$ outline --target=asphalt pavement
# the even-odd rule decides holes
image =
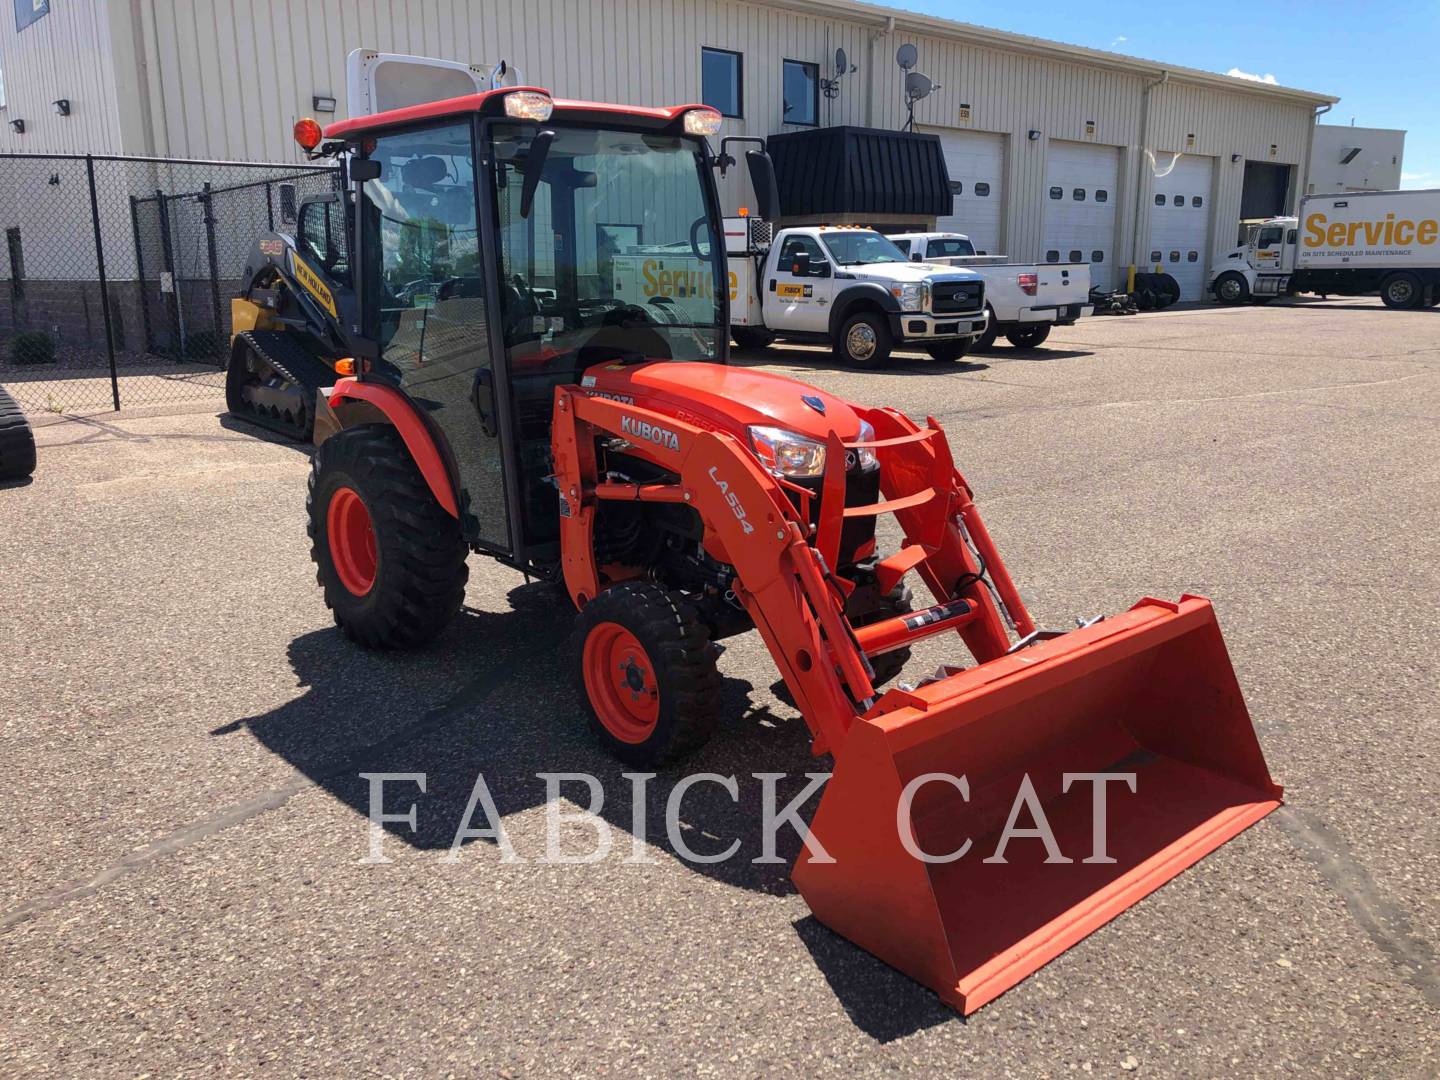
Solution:
[[[1011,572],[1041,626],[1195,591],[1213,600],[1272,771],[1288,804],[968,1019],[814,921],[781,865],[759,863],[758,772],[787,772],[792,794],[817,767],[799,714],[774,692],[775,666],[753,634],[732,641],[721,660],[725,723],[695,760],[652,781],[645,843],[636,848],[629,785],[586,733],[561,649],[572,621],[562,594],[474,557],[465,612],[433,647],[408,655],[366,654],[336,632],[316,586],[304,528],[307,452],[219,417],[216,404],[158,415],[108,414],[42,423],[34,482],[0,489],[0,759],[5,763],[0,874],[0,1072],[4,1075],[600,1076],[881,1074],[1422,1077],[1440,1072],[1440,662],[1440,309],[1398,313],[1356,300],[1087,319],[1026,354],[1004,346],[954,365],[906,355],[879,373],[841,371],[823,350],[787,347],[736,356],[854,399],[939,419]],[[614,847],[598,864],[545,865],[546,789],[536,772],[591,772],[604,782]],[[749,857],[701,866],[679,860],[658,818],[670,790],[690,770],[740,776],[739,804],[716,785],[693,787],[685,802],[684,841],[710,853],[738,838]],[[484,838],[449,853],[478,772],[484,774],[521,862],[507,864]],[[424,773],[426,784],[387,783],[387,810],[416,806],[416,829],[389,824],[368,864],[370,773]],[[925,643],[907,673],[961,658],[949,638]],[[584,850],[594,829],[567,823],[566,851]],[[586,790],[564,787],[571,812]]]

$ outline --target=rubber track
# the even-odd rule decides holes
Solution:
[[[233,372],[227,375],[227,403],[233,415],[248,422],[262,426],[301,441],[308,441],[313,433],[315,393],[321,388],[332,386],[338,377],[331,366],[307,350],[301,342],[298,334],[280,331],[252,331],[239,334],[239,339],[291,385],[298,385],[304,390],[304,422],[298,426],[256,409],[231,390],[230,379],[239,377],[241,373]]]
[[[4,389],[0,386],[0,480],[9,480],[29,477],[36,467],[36,449],[32,430],[20,406]]]

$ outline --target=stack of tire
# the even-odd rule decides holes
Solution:
[[[0,387],[0,482],[26,478],[33,473],[36,463],[36,450],[32,430],[18,404],[4,389]]]
[[[1181,291],[1177,280],[1167,273],[1152,273],[1136,272],[1135,279],[1134,298],[1136,305],[1141,311],[1160,310],[1173,304],[1180,299]]]

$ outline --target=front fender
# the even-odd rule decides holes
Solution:
[[[458,519],[458,504],[454,487],[441,450],[434,436],[413,401],[401,391],[380,383],[358,381],[353,377],[341,377],[331,389],[327,399],[321,390],[315,427],[316,445],[346,426],[334,410],[337,405],[352,402],[368,407],[361,412],[372,417],[376,411],[396,429],[435,499],[446,512]]]
[[[832,338],[836,336],[848,315],[857,303],[866,303],[878,306],[888,314],[894,316],[900,313],[900,305],[885,287],[875,282],[858,282],[849,285],[838,292],[832,304],[829,320],[829,331]]]

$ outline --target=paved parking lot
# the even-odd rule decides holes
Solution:
[[[1096,318],[1057,333],[1043,352],[997,351],[957,366],[912,357],[880,375],[837,371],[823,352],[793,348],[740,356],[845,395],[939,418],[1024,596],[1042,626],[1191,590],[1213,598],[1272,769],[1289,804],[969,1019],[815,923],[780,867],[736,861],[704,868],[680,862],[652,824],[649,865],[630,864],[628,788],[586,735],[557,652],[571,621],[553,591],[474,559],[466,613],[434,648],[409,656],[366,655],[339,637],[316,590],[303,529],[307,452],[225,424],[212,411],[54,423],[39,430],[40,467],[32,484],[0,490],[0,739],[6,771],[0,874],[0,1073],[110,1076],[228,1071],[244,1075],[747,1075],[904,1072],[1029,1077],[1077,1074],[1434,1076],[1440,1065],[1440,824],[1440,663],[1440,311],[1394,313],[1364,301]],[[443,861],[478,770],[484,772],[521,856],[544,850],[544,788],[536,771],[590,771],[607,782],[616,848],[600,865],[504,865],[487,841]],[[814,769],[800,717],[773,693],[774,667],[756,640],[735,640],[722,659],[728,722],[693,766],[722,774]],[[746,781],[739,808],[715,788],[696,788],[686,803],[692,846],[717,851],[735,837],[758,855],[757,783]],[[421,772],[416,832],[394,827],[382,838],[388,865],[366,865],[366,772]],[[950,643],[930,641],[914,668],[945,660]],[[679,772],[654,781],[652,822]]]

